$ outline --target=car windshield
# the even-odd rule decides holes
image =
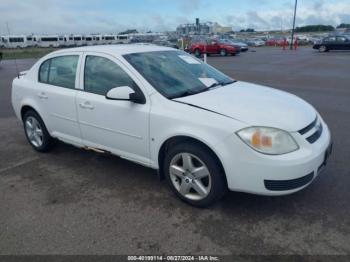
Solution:
[[[170,99],[192,95],[209,90],[214,87],[226,85],[233,83],[234,80],[210,66],[182,51],[158,51],[154,52],[138,53],[124,55],[124,58],[161,94]]]

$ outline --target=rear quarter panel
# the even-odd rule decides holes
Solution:
[[[46,112],[43,110],[41,105],[38,100],[37,95],[39,91],[37,87],[33,81],[25,76],[14,79],[12,83],[12,94],[11,99],[13,108],[18,119],[22,120],[21,113],[21,109],[25,106],[30,106],[40,115],[44,122],[47,118]]]

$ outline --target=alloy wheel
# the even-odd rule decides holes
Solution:
[[[327,49],[326,46],[320,46],[319,51],[322,52],[326,52]]]
[[[31,116],[28,116],[25,122],[25,130],[28,138],[31,144],[35,146],[35,147],[39,147],[43,145],[43,131],[41,126],[38,120],[35,118]]]
[[[207,167],[204,162],[194,155],[189,153],[179,153],[173,157],[170,163],[169,172],[171,181],[178,192],[184,197],[191,200],[201,200],[208,196],[210,192],[211,188],[211,175]]]
[[[227,55],[227,51],[224,49],[223,48],[220,52],[221,57],[222,56],[226,56]]]

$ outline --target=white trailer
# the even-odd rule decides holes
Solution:
[[[34,35],[29,35],[27,36],[26,37],[27,47],[31,47],[36,46],[36,39]]]
[[[74,44],[72,45],[77,46],[83,46],[85,44],[85,40],[83,36],[84,35],[73,35],[73,40]]]
[[[38,36],[37,38],[37,42],[39,47],[58,47],[60,46],[59,37],[58,35],[48,35],[46,36]]]
[[[74,46],[74,40],[73,35],[65,35],[63,36],[64,40],[62,44],[62,46],[69,47]]]
[[[94,45],[99,45],[103,44],[102,39],[102,35],[93,35],[93,39]]]
[[[86,35],[84,36],[85,40],[85,45],[89,46],[96,45],[96,37],[93,35]]]
[[[116,42],[116,36],[114,35],[104,35],[103,34],[102,39],[103,44],[115,44]]]
[[[22,35],[12,35],[10,36],[3,36],[2,38],[2,42],[4,46],[4,47],[9,48],[24,48],[28,46],[26,36]]]
[[[130,43],[130,36],[127,34],[123,35],[117,35],[117,43],[120,44],[125,44]]]

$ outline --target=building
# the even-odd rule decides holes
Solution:
[[[224,34],[232,31],[232,27],[226,27],[222,26],[217,23],[209,22],[200,23],[198,18],[197,17],[196,22],[197,23],[183,24],[179,25],[176,30],[177,34],[182,35],[199,35],[220,34]]]

